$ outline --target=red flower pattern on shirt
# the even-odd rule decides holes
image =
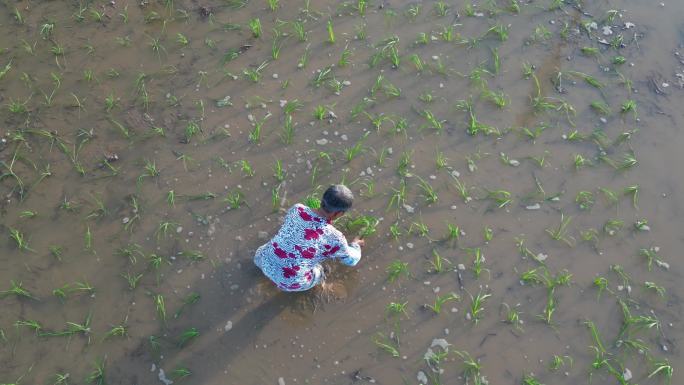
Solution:
[[[303,248],[299,245],[295,245],[295,250],[297,250],[303,258],[308,259],[312,259],[314,258],[316,253],[316,249],[313,247]]]
[[[295,255],[292,253],[287,253],[286,251],[279,247],[277,242],[273,242],[272,244],[274,248],[274,251],[275,255],[282,259],[288,258],[295,258]]]
[[[301,218],[302,219],[307,222],[311,222],[312,221],[320,223],[323,221],[320,218],[314,217],[308,213],[307,213],[303,207],[297,207],[298,213]]]
[[[298,271],[300,270],[300,266],[296,265],[292,265],[288,267],[287,266],[283,267],[282,266],[283,276],[285,278],[291,278],[296,276]]]
[[[333,246],[325,244],[327,245],[324,246],[326,250],[321,254],[325,257],[328,257],[335,254],[336,252],[340,250],[340,246],[338,245]]]
[[[318,228],[314,229],[304,229],[305,234],[304,235],[304,239],[307,240],[317,240],[324,233],[322,229]]]
[[[313,278],[313,270],[308,270],[304,275],[305,279],[309,282],[311,282]]]

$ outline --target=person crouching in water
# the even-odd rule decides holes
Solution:
[[[361,249],[365,241],[357,236],[349,244],[344,235],[332,225],[333,221],[345,214],[352,206],[353,193],[345,185],[332,185],[324,192],[319,209],[314,209],[301,204],[296,204],[289,209],[285,217],[283,225],[271,240],[257,249],[253,261],[271,281],[282,291],[306,291],[319,284],[324,287],[324,271],[321,263],[327,259],[338,260],[347,266],[355,266],[361,258]]]

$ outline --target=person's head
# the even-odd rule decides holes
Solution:
[[[343,185],[331,185],[324,193],[321,200],[321,208],[328,216],[332,220],[336,219],[344,214],[348,210],[351,208],[354,197],[350,189]]]

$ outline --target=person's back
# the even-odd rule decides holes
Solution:
[[[299,203],[290,208],[278,233],[267,243],[261,246],[255,254],[254,261],[264,274],[283,291],[302,291],[307,290],[322,282],[324,277],[321,263],[327,259],[337,259],[346,265],[355,266],[360,259],[363,240],[357,239],[348,244],[344,235],[332,225],[331,221],[342,215],[351,206],[352,194],[346,187],[339,185],[330,187],[323,196],[321,209],[312,209]]]

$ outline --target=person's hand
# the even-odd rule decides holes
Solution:
[[[365,246],[365,240],[357,236],[357,237],[354,238],[351,243],[355,243],[359,245],[361,247]]]

